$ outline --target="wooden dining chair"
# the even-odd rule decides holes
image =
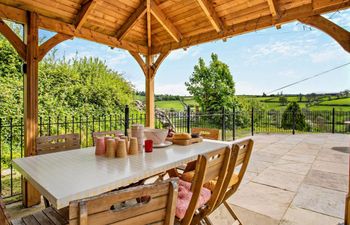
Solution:
[[[3,225],[10,225],[10,222],[9,217],[5,209],[5,205],[1,197],[0,198],[0,224]]]
[[[252,139],[246,139],[235,143],[232,147],[232,154],[237,154],[237,157],[232,157],[229,164],[229,168],[227,172],[227,176],[224,182],[222,190],[220,194],[217,202],[214,208],[210,213],[223,204],[229,212],[233,218],[241,224],[242,223],[227,202],[227,201],[238,189],[242,181],[248,165],[250,160],[250,158],[253,148],[254,143]],[[204,218],[207,224],[212,224],[209,219],[207,214]],[[239,173],[235,173],[237,168],[239,168]]]
[[[2,199],[0,197],[0,224],[3,225],[68,225],[68,220],[63,217],[58,211],[51,207],[49,208],[45,208],[44,210],[36,212],[33,214],[27,215],[21,218],[10,220],[10,218],[6,211],[4,203]]]
[[[57,152],[70,150],[79,149],[80,147],[80,138],[79,134],[63,134],[65,135],[47,136],[42,136],[37,138],[36,141],[36,147],[37,155],[39,155]]]
[[[103,137],[107,136],[118,137],[122,136],[125,134],[121,131],[117,130],[112,130],[114,131],[104,131],[92,132],[93,145],[95,146],[96,140],[99,137]]]
[[[177,221],[182,225],[199,224],[201,216],[202,215],[198,215],[198,212],[211,211],[216,204],[223,184],[224,179],[226,175],[231,155],[231,149],[227,147],[208,153],[200,155],[198,157],[193,179],[192,178],[190,189],[190,195],[192,195],[184,216]],[[206,201],[201,203],[200,198],[204,198],[203,195],[203,191],[210,193],[210,197]],[[186,191],[184,194],[180,189],[179,194],[178,204],[182,203],[181,202],[181,198],[186,198]],[[205,184],[207,184],[210,182],[215,182],[214,187],[212,190],[205,188]],[[182,212],[181,205],[177,207],[177,212]]]
[[[71,202],[69,206],[69,225],[103,225],[112,224],[116,225],[129,224],[135,225],[156,224],[173,225],[174,223],[176,205],[176,201],[178,193],[178,179],[171,179],[153,184],[140,186],[108,193],[94,197]],[[135,201],[135,199],[140,199],[141,197],[142,201]]]
[[[219,140],[219,129],[209,128],[200,128],[196,127],[191,129],[191,133],[196,133],[203,137],[204,139]]]
[[[80,138],[79,134],[63,134],[65,135],[47,136],[42,136],[37,138],[36,141],[36,149],[37,155],[47,154],[52,153],[71,150],[78,149],[80,148]],[[48,200],[44,197],[44,203],[46,208],[50,206],[50,204]]]

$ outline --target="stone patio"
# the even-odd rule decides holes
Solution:
[[[255,144],[253,154],[243,183],[238,191],[229,201],[234,210],[245,225],[343,225],[345,197],[348,189],[349,163],[349,148],[350,140],[349,135],[329,134],[304,134],[302,135],[254,135]],[[234,224],[233,220],[229,219],[223,207],[210,217],[215,224]]]
[[[244,225],[338,225],[343,224],[345,196],[348,189],[349,148],[350,140],[349,135],[331,134],[274,135],[258,135],[254,136],[255,143],[252,157],[247,172],[239,190],[229,201],[232,207],[242,221]],[[235,224],[225,209],[221,207],[210,216],[214,224],[223,225]],[[14,218],[40,209],[43,206],[24,210],[17,204],[7,207]]]

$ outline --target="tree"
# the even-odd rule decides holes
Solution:
[[[235,85],[231,74],[228,65],[227,65],[219,60],[217,54],[212,53],[210,63],[208,67],[202,58],[199,58],[198,64],[194,67],[194,71],[190,77],[189,82],[186,82],[185,84],[189,93],[193,96],[195,100],[200,106],[203,111],[209,112],[218,112],[223,107],[227,109],[232,109],[233,106],[236,105],[235,92]]]
[[[282,106],[287,105],[288,101],[286,97],[284,96],[280,96],[279,99],[279,101]]]
[[[308,126],[305,120],[305,116],[302,114],[301,109],[298,103],[294,102],[291,102],[287,107],[282,116],[282,120],[281,125],[282,123],[282,128],[287,129],[293,129],[293,115],[295,119],[295,129],[298,130],[306,130]]]

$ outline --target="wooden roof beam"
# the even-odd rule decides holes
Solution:
[[[220,33],[213,31],[202,34],[194,35],[189,37],[185,37],[178,43],[171,43],[165,44],[158,46],[152,48],[151,54],[156,54],[167,51],[172,50],[183,48],[188,48],[188,47],[208,42],[231,37],[266,28],[273,26],[277,24],[282,24],[290,22],[295,20],[299,17],[300,18],[304,18],[315,15],[315,11],[310,4],[308,7],[302,6],[295,8],[287,10],[281,15],[277,21],[272,21],[270,15],[251,20],[230,26],[227,26],[225,31]],[[338,4],[335,4],[330,7],[324,8],[317,11],[319,13],[328,13],[334,11],[339,10],[340,6],[343,8],[347,8],[350,7],[350,1],[346,0],[346,2],[342,2]],[[312,0],[315,2],[323,1],[325,0]]]
[[[97,4],[97,0],[90,0],[82,4],[81,8],[77,16],[75,21],[75,25],[76,29],[80,29],[83,25],[87,19],[88,16],[91,12],[96,6]]]
[[[74,25],[55,19],[49,18],[40,14],[38,17],[38,23],[39,27],[43,29],[76,37],[104,44],[109,46],[123,49],[128,50],[136,51],[144,54],[148,54],[147,46],[133,43],[126,41],[119,41],[116,37],[108,35],[82,27],[78,31]],[[27,17],[27,11],[13,7],[0,3],[0,18],[7,19],[19,23],[24,24],[28,24]]]
[[[152,39],[151,35],[152,37],[151,22],[151,17],[150,0],[147,0],[147,42],[148,48],[151,48],[152,44],[152,40],[150,39]]]
[[[142,1],[139,6],[134,12],[119,29],[116,34],[116,36],[118,40],[122,40],[133,27],[142,16],[144,16],[147,10],[147,1]]]
[[[338,42],[346,51],[350,53],[350,32],[341,27],[329,20],[325,18],[320,15],[316,15],[305,18],[299,19],[297,19],[301,22],[316,28],[324,32],[330,36]]]
[[[273,18],[277,18],[279,17],[279,13],[277,5],[277,0],[267,0],[269,7],[271,13]]]
[[[19,55],[22,59],[26,59],[26,46],[24,43],[12,29],[0,18],[0,32],[3,36],[7,37],[6,38],[11,44],[15,49]]]
[[[182,39],[182,35],[179,31],[167,17],[164,13],[156,4],[153,0],[150,0],[150,6],[152,15],[153,15],[157,20],[165,29],[171,36],[176,42],[178,42]]]
[[[220,32],[224,30],[224,25],[223,23],[218,16],[212,4],[212,3],[207,0],[196,0],[209,20],[212,25],[217,32]]]

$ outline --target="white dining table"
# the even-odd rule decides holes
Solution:
[[[42,195],[46,197],[55,208],[60,209],[68,206],[71,201],[94,196],[119,188],[160,173],[197,159],[198,154],[207,153],[230,145],[228,143],[216,141],[206,141],[186,146],[173,145],[163,148],[154,148],[153,153],[141,153],[137,155],[131,155],[124,158],[107,158],[103,156],[96,156],[94,147],[87,148],[55,153],[15,159],[13,161],[13,165]]]

